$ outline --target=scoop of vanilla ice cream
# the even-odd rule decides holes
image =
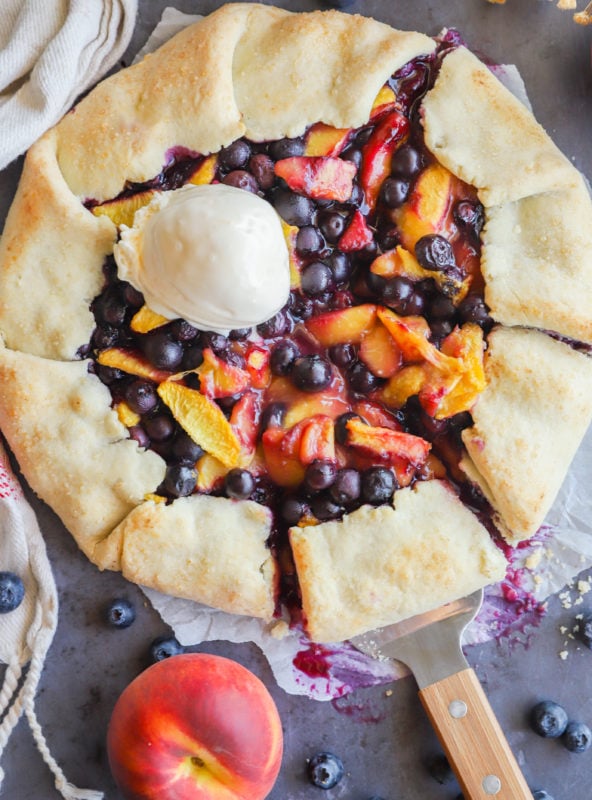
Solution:
[[[250,192],[221,184],[199,186],[191,185],[156,195],[150,203],[136,213],[132,228],[122,227],[121,237],[114,249],[119,275],[143,293],[147,305],[154,311],[170,319],[183,318],[199,329],[227,333],[230,329],[254,326],[271,318],[288,300],[290,285],[289,256],[279,216],[268,202]]]

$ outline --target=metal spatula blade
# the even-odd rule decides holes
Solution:
[[[352,644],[369,656],[381,659],[395,659],[407,665],[413,673],[420,689],[419,696],[457,777],[466,800],[532,800],[532,795],[480,684],[465,658],[461,646],[462,633],[475,617],[482,603],[483,591],[479,591],[434,610],[353,638]]]

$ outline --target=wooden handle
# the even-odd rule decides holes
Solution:
[[[431,685],[420,691],[419,696],[462,788],[465,800],[532,800],[532,793],[525,780],[474,671],[469,668]]]

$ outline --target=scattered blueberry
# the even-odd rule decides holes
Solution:
[[[592,613],[589,612],[584,614],[582,618],[579,622],[579,629],[578,633],[580,639],[585,646],[592,649]]]
[[[542,701],[535,705],[531,711],[530,720],[532,729],[539,735],[545,738],[556,738],[562,735],[566,729],[568,722],[567,714],[564,708],[558,704],[552,701]]]
[[[24,585],[22,579],[17,575],[11,572],[5,571],[0,573],[0,614],[8,613],[16,609],[21,603],[24,597],[25,591]]]
[[[155,663],[176,655],[182,654],[185,649],[174,636],[162,636],[154,639],[149,648],[149,655],[152,662]]]
[[[344,767],[340,758],[333,754],[328,752],[321,752],[310,758],[307,764],[307,772],[310,782],[316,787],[327,790],[333,788],[342,778],[344,774]]]
[[[110,626],[118,628],[127,628],[133,623],[136,617],[135,609],[132,603],[128,600],[124,598],[116,598],[106,606],[104,613],[105,620]]]
[[[584,722],[570,721],[567,725],[563,734],[562,740],[564,745],[570,752],[577,753],[585,752],[589,748],[592,743],[592,731]]]
[[[534,790],[533,793],[533,800],[555,800],[546,790]]]

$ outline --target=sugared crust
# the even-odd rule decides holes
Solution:
[[[478,189],[479,197],[484,206],[490,207],[539,193],[573,187],[578,183],[579,173],[555,145],[545,131],[521,102],[514,97],[479,59],[464,47],[460,47],[445,57],[434,87],[424,98],[422,110],[426,144],[439,161],[457,176]]]
[[[267,508],[250,501],[237,502],[218,497],[194,495],[179,499],[170,505],[148,501],[134,509],[106,540],[98,545],[94,555],[98,565],[113,569],[120,569],[125,577],[134,582],[180,597],[188,598],[232,613],[249,615],[271,620],[274,611],[277,576],[277,568],[266,543],[271,531],[271,512]]]
[[[430,481],[396,492],[395,508],[363,506],[340,521],[327,522],[314,527],[290,528],[290,538],[301,591],[307,630],[312,640],[319,642],[336,642],[434,608],[504,578],[506,566],[505,558],[493,543],[488,533],[444,482]]]
[[[384,81],[410,58],[433,51],[435,42],[423,34],[397,31],[372,19],[333,12],[298,14],[254,3],[228,4],[185,30],[140,63],[103,82],[58,125],[58,161],[72,193],[82,198],[107,199],[119,194],[126,180],[145,181],[161,171],[166,151],[178,145],[203,154],[214,152],[242,135],[261,140],[300,135],[309,124],[321,120],[338,127],[356,127],[367,121],[373,101]]]
[[[583,179],[579,176],[576,188],[536,195],[489,209],[483,234],[482,269],[485,280],[485,299],[495,320],[507,325],[520,325],[557,331],[570,338],[592,343],[592,204],[589,191]]]
[[[97,378],[88,374],[88,362],[57,362],[0,348],[0,428],[17,457],[21,468],[33,490],[55,510],[87,556],[93,561],[95,546],[136,506],[143,501],[145,494],[154,491],[164,477],[165,462],[153,452],[140,450],[111,408],[110,392]]]
[[[509,542],[517,542],[533,535],[541,524],[559,489],[579,444],[592,418],[592,359],[536,330],[496,328],[491,334],[485,360],[487,387],[472,411],[474,426],[464,431],[462,436],[468,455],[462,459],[461,466],[487,497],[496,513],[496,523]]]
[[[116,234],[116,227],[107,217],[96,217],[89,213],[69,191],[56,162],[56,133],[52,130],[29,151],[15,198],[6,221],[5,229],[0,241],[0,330],[8,347],[51,358],[71,359],[80,346],[88,340],[95,323],[89,307],[90,302],[99,292],[103,284],[102,265],[107,254],[111,252]]]

